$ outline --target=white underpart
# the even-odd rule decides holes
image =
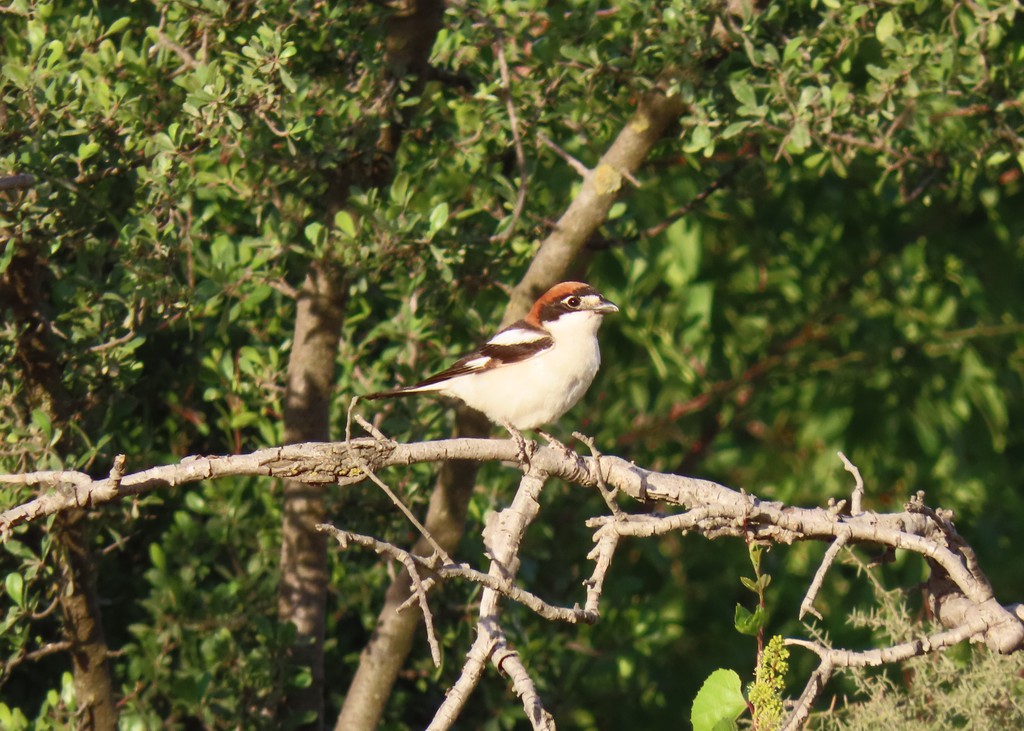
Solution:
[[[532,429],[556,420],[579,401],[594,379],[600,364],[600,355],[596,333],[602,321],[602,315],[591,311],[580,311],[564,314],[546,326],[554,342],[552,346],[539,354],[519,362],[485,371],[456,377],[437,389],[440,393],[458,398],[496,423],[509,424],[517,429]],[[512,331],[521,336],[531,331]],[[524,342],[519,338],[503,344]],[[491,342],[499,345],[497,336]]]

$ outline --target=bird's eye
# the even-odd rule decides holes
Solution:
[[[579,308],[581,304],[581,299],[576,296],[569,296],[565,301],[567,306],[573,309]]]

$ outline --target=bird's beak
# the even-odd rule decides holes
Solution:
[[[610,301],[602,297],[598,303],[593,307],[593,311],[603,314],[618,312],[619,311],[619,307]]]

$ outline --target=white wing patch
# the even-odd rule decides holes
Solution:
[[[493,359],[486,356],[481,356],[468,361],[462,365],[467,370],[474,370],[472,371],[481,370],[487,368]]]
[[[487,345],[508,346],[523,345],[541,340],[550,336],[542,331],[534,329],[511,328],[498,333],[488,341]]]

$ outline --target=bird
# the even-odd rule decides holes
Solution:
[[[520,430],[536,429],[558,419],[578,402],[592,383],[601,363],[597,333],[605,315],[619,311],[618,307],[590,285],[582,282],[570,281],[556,284],[539,297],[524,318],[499,331],[478,349],[462,357],[449,367],[414,385],[373,393],[363,397],[368,400],[433,392],[458,399],[521,439]]]

